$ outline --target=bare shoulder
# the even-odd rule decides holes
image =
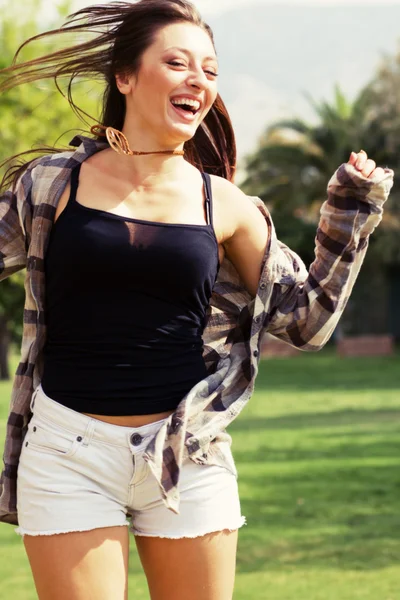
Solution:
[[[212,177],[212,183],[215,191],[214,196],[216,200],[216,214],[225,228],[226,236],[223,241],[224,255],[231,261],[248,291],[254,297],[257,293],[262,263],[268,243],[269,230],[267,222],[261,212],[251,198],[244,193],[238,186],[219,177]]]
[[[257,221],[263,218],[252,200],[235,184],[222,177],[211,175],[214,204],[215,224],[220,223],[223,230],[221,230],[221,239],[226,241],[232,237],[238,229],[246,223]]]
[[[249,201],[245,193],[234,183],[222,177],[215,175],[210,175],[212,182],[213,189],[223,196],[226,196],[226,200],[241,201]]]

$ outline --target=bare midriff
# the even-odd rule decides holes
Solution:
[[[121,426],[132,427],[140,427],[154,422],[159,421],[171,415],[175,411],[171,410],[171,411],[146,415],[137,415],[117,416],[99,415],[88,413],[82,413],[88,416],[108,423]]]

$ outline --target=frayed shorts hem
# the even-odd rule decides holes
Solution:
[[[129,521],[124,523],[108,524],[95,525],[88,527],[83,528],[59,530],[37,531],[33,531],[18,527],[14,529],[15,533],[23,537],[26,535],[35,536],[48,536],[67,533],[80,532],[90,531],[107,527],[128,526],[130,525]]]
[[[179,539],[188,538],[192,539],[204,536],[212,533],[229,530],[230,532],[235,531],[242,527],[243,525],[247,525],[246,517],[242,516],[239,523],[234,526],[217,527],[212,529],[208,529],[202,532],[197,533],[193,534],[170,534],[150,533],[142,532],[133,528],[130,528],[130,531],[133,535],[143,537],[154,537],[168,539]]]
[[[246,524],[246,517],[242,517],[239,523],[234,526],[218,527],[193,534],[176,534],[148,533],[140,531],[130,527],[129,532],[136,536],[164,538],[169,539],[175,539],[188,538],[192,539],[204,536],[208,534],[226,530],[233,531],[237,530]],[[27,530],[21,527],[15,528],[15,532],[22,537],[26,535],[33,536],[48,536],[69,533],[90,531],[107,527],[126,526],[130,526],[129,522],[124,523],[92,526],[86,528],[59,530],[35,531]]]

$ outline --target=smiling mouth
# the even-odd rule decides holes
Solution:
[[[196,109],[192,106],[187,104],[180,104],[178,105],[174,104],[171,100],[171,104],[174,109],[178,114],[180,116],[185,119],[190,121],[194,120],[195,116],[196,116],[200,109]]]

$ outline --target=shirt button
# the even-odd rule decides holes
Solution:
[[[81,442],[83,438],[80,436],[78,436],[77,439],[78,442]]]
[[[130,439],[132,444],[137,446],[138,445],[142,442],[142,437],[140,434],[136,433],[132,434]]]
[[[266,285],[264,282],[260,284],[260,289],[265,289]]]
[[[254,320],[256,323],[259,323],[260,319],[260,316],[256,316]]]
[[[254,350],[253,355],[254,357],[258,357],[259,353],[258,350]]]

